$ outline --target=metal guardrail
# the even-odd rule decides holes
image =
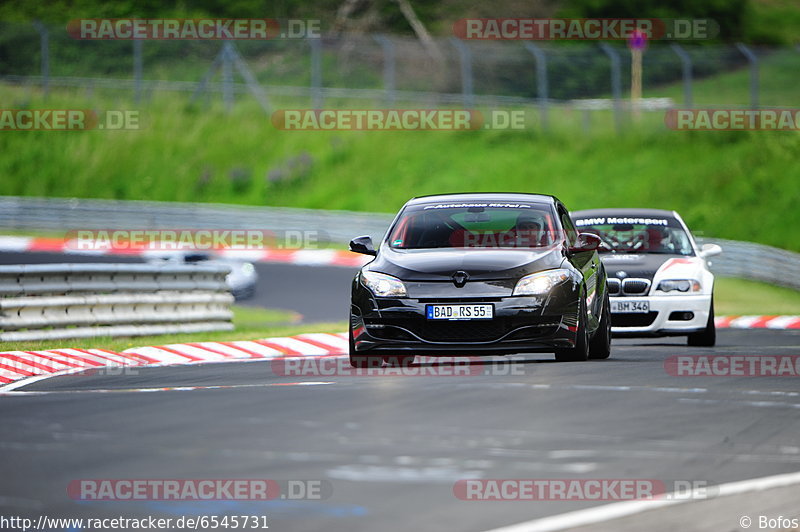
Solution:
[[[703,241],[720,245],[723,250],[723,254],[709,259],[711,271],[718,275],[728,277],[734,277],[753,280],[800,290],[800,254],[786,250],[755,243],[720,239],[704,238]]]
[[[233,299],[226,281],[229,267],[222,265],[78,264],[0,265],[0,341],[17,341],[105,336],[130,336],[223,330],[233,330],[231,305]]]
[[[279,235],[289,231],[316,231],[317,241],[346,243],[355,236],[369,234],[375,239],[381,238],[394,216],[384,214],[290,208],[188,203],[47,198],[0,196],[0,228],[23,230],[43,230],[54,231],[114,229],[244,229],[274,232]]]

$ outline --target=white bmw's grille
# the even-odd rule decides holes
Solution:
[[[650,287],[651,281],[647,279],[637,278],[629,278],[623,280],[621,284],[622,286],[622,293],[625,295],[643,295],[647,293]]]

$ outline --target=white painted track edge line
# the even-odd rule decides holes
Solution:
[[[92,369],[88,367],[82,367],[78,368],[73,368],[57,371],[52,373],[48,373],[27,377],[13,381],[13,382],[0,386],[0,393],[12,391],[20,387],[32,384],[39,381],[54,377],[76,373]],[[93,368],[101,368],[97,366]]]
[[[679,496],[675,493],[666,494],[664,499],[649,500],[623,501],[555,515],[532,520],[489,530],[485,532],[555,532],[608,521],[675,504],[698,502],[734,495],[800,484],[800,471],[795,472],[726,483],[716,486],[719,490],[717,494],[701,499],[684,498],[684,493]]]

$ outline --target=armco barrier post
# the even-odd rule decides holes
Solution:
[[[542,48],[527,41],[524,45],[526,49],[535,57],[536,63],[537,91],[537,96],[539,104],[540,114],[540,119],[542,124],[542,128],[546,130],[548,125],[548,91],[547,62],[546,55]]]
[[[134,92],[134,100],[137,105],[141,102],[142,90],[142,70],[143,66],[142,57],[142,39],[135,39],[131,42],[133,43],[133,60]]]
[[[49,52],[49,31],[47,27],[39,21],[35,21],[34,26],[40,36],[41,67],[42,87],[45,98],[48,96],[49,88],[50,69]]]
[[[225,42],[222,51],[222,69],[223,91],[223,99],[226,112],[231,113],[234,101],[233,86],[233,55],[231,51],[232,44],[229,42]]]
[[[312,107],[316,109],[321,109],[324,104],[322,89],[322,43],[320,38],[309,38],[308,41],[310,47],[311,61],[311,81],[312,103]]]
[[[387,108],[395,107],[396,97],[395,83],[396,79],[396,57],[394,45],[384,34],[374,35],[374,39],[381,45],[383,56],[383,79],[385,95],[385,104]]]
[[[600,43],[600,47],[610,59],[611,63],[611,85],[614,104],[614,120],[617,133],[622,132],[622,100],[621,77],[621,63],[619,53],[606,43]]]
[[[453,37],[450,39],[459,54],[463,103],[466,108],[474,108],[474,99],[473,80],[471,54],[468,46],[459,39]]]
[[[678,56],[680,58],[682,66],[682,75],[684,94],[684,99],[683,106],[686,108],[692,108],[693,104],[692,91],[692,63],[691,58],[687,52],[677,43],[671,43],[671,48]]]
[[[750,64],[750,84],[751,108],[756,110],[759,106],[759,60],[756,54],[752,50],[742,43],[737,43],[736,46],[739,50],[747,59]]]

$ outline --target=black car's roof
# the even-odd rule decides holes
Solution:
[[[621,216],[649,217],[653,216],[675,218],[675,212],[667,210],[640,208],[604,208],[600,209],[594,209],[574,211],[570,212],[571,218],[583,218],[612,215]]]
[[[558,201],[554,196],[541,194],[515,193],[450,193],[448,194],[443,194],[415,197],[408,201],[406,205],[413,205],[453,201],[493,201],[497,202],[510,201],[517,201],[540,202],[552,204]]]

